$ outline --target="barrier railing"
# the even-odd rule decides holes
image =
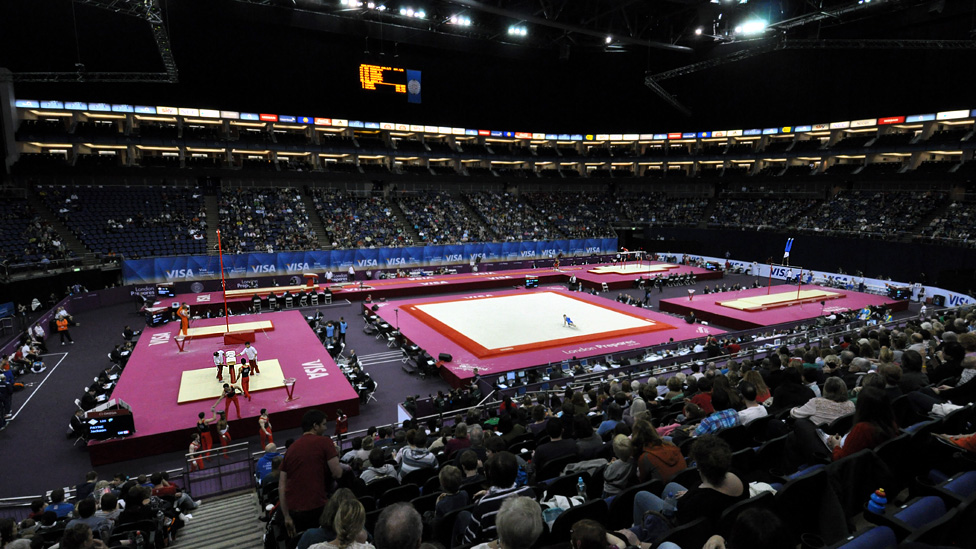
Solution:
[[[213,448],[185,454],[184,468],[182,474],[184,488],[196,498],[210,497],[256,486],[254,465],[247,441],[222,447],[215,445]],[[194,463],[202,465],[200,469],[192,467]]]

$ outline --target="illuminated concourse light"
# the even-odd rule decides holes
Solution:
[[[736,27],[736,33],[746,35],[755,35],[763,33],[766,29],[767,25],[766,21],[757,19],[748,21]]]
[[[465,16],[453,15],[449,19],[449,23],[460,26],[471,26],[471,19]]]
[[[612,43],[613,39],[612,36],[608,35],[605,39],[605,43],[608,44]]]
[[[704,30],[700,27],[699,27],[695,29],[694,33],[699,36],[702,35],[703,31]]]
[[[520,36],[527,36],[527,28],[523,26],[514,25],[509,27],[508,32],[509,35]]]

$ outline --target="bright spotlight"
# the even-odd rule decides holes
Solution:
[[[399,14],[403,16],[407,16],[407,9],[405,8],[400,8],[399,13]]]
[[[760,34],[765,31],[767,24],[765,20],[751,20],[746,22],[741,25],[741,32],[737,26],[737,32],[746,35],[753,35]]]
[[[699,27],[695,29],[694,33],[698,36],[702,35],[703,31],[704,30],[700,27]]]
[[[608,36],[610,35],[606,36],[605,41],[606,44],[611,44],[613,40],[612,36]]]
[[[423,19],[427,16],[426,15],[425,11],[421,10],[419,10],[415,12],[415,17],[422,19]]]
[[[508,30],[509,35],[522,36],[527,36],[527,28],[521,26],[511,25]]]

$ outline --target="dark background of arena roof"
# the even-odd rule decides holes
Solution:
[[[335,0],[158,0],[179,70],[179,83],[16,83],[17,97],[193,107],[308,116],[447,125],[484,129],[545,132],[656,132],[729,129],[805,124],[975,107],[971,90],[976,50],[938,47],[942,40],[973,40],[976,0],[877,0],[855,12],[765,34],[770,38],[722,43],[693,33],[696,26],[722,34],[748,16],[764,17],[771,24],[858,4],[856,0],[719,0],[490,0],[481,4],[595,32],[589,35],[529,23],[526,39],[508,38],[506,29],[518,19],[467,8],[446,0],[388,0],[388,7],[411,6],[428,11],[426,22],[344,8]],[[0,2],[0,66],[14,71],[75,71],[79,61],[87,71],[164,71],[148,22],[88,4],[89,0],[29,0]],[[659,82],[693,113],[682,114],[644,85],[644,76],[781,39],[884,39],[883,48],[789,50],[767,53]],[[364,61],[423,70],[423,104],[410,106],[402,97],[360,91],[357,66]],[[606,46],[601,34],[691,48],[687,53],[632,43]],[[473,20],[469,38],[448,33],[454,29],[439,22],[458,12]],[[931,47],[919,49],[894,48],[895,39],[932,40]]]

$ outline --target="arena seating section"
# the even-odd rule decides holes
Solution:
[[[300,191],[293,188],[253,189],[229,191],[221,191],[218,195],[218,202],[220,225],[227,234],[222,234],[224,247],[230,253],[262,252],[315,249],[319,246],[311,226]]]

